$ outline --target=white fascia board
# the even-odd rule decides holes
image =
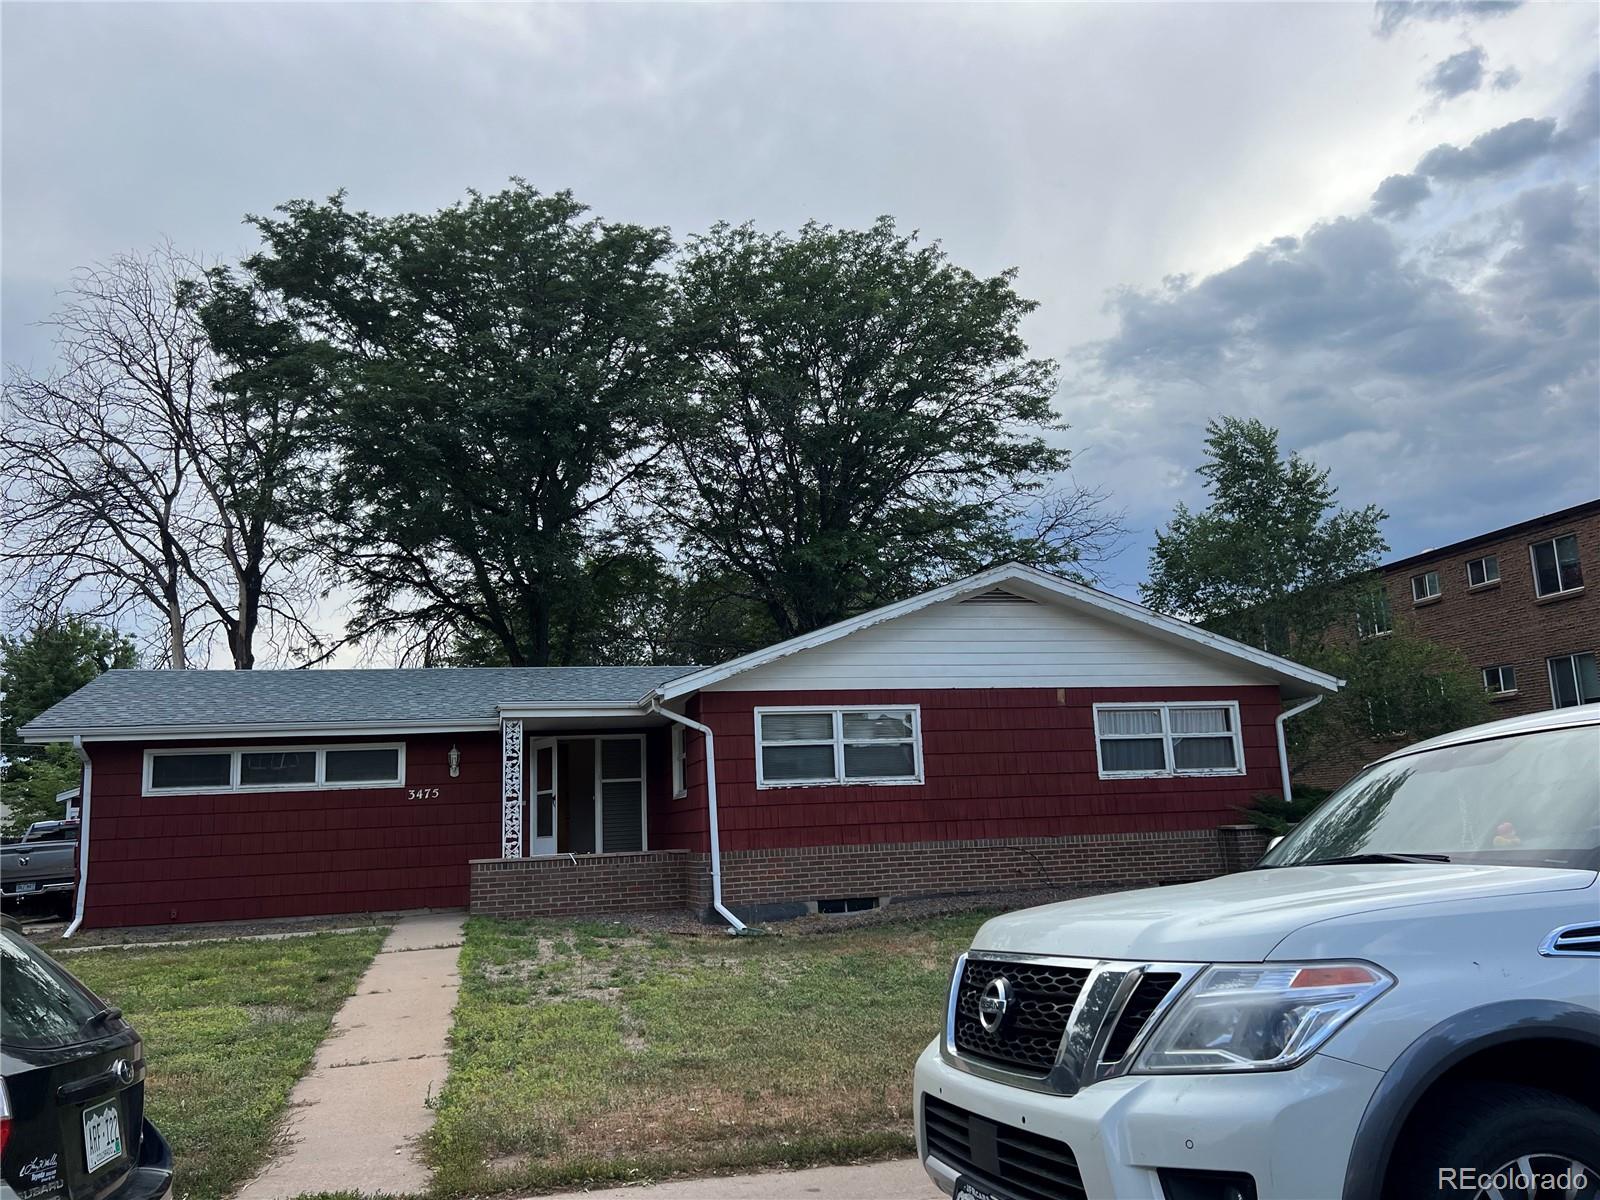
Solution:
[[[84,727],[73,729],[24,729],[18,734],[25,743],[71,742],[74,736],[81,736],[84,742],[129,741],[149,742],[202,739],[279,738],[324,735],[331,737],[387,737],[412,734],[470,732],[493,732],[499,729],[499,720],[374,724],[370,722],[339,722],[164,726]]]
[[[566,702],[506,703],[495,706],[502,718],[591,718],[636,715],[644,717],[649,715],[645,700],[626,700],[620,701],[573,703]]]
[[[1041,598],[1076,605],[1124,625],[1136,626],[1169,640],[1193,645],[1219,656],[1246,663],[1282,681],[1304,684],[1314,694],[1331,694],[1343,686],[1343,680],[1189,624],[1112,595],[1020,564],[1009,563],[746,655],[667,682],[644,699],[666,701],[707,688],[742,673],[837,640],[883,622],[893,620],[931,606],[1008,585],[1022,585],[1022,592],[1044,593]]]

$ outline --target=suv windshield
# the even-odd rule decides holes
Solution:
[[[1541,731],[1436,749],[1373,765],[1337,792],[1261,860],[1261,867],[1284,867],[1353,858],[1418,856],[1421,860],[1600,869],[1600,727],[1592,726]]]
[[[0,1043],[15,1047],[50,1047],[76,1044],[96,1035],[94,1021],[104,1010],[96,998],[23,937],[10,929],[0,929]]]

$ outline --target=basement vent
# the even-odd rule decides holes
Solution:
[[[1033,604],[1037,602],[1000,588],[994,588],[989,591],[977,594],[960,602],[964,604]]]
[[[852,897],[850,898],[840,898],[820,899],[816,902],[818,914],[846,914],[871,910],[880,907],[880,899],[876,897]]]

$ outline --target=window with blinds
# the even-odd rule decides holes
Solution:
[[[915,707],[887,707],[879,708],[793,709],[756,709],[758,787],[771,787],[850,783],[921,783],[920,714]]]
[[[1182,703],[1156,704],[1104,704],[1094,706],[1099,773],[1102,778],[1242,774],[1244,770],[1238,706],[1235,702],[1211,703]]]

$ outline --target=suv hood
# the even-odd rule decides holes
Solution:
[[[1283,938],[1306,925],[1378,910],[1456,901],[1489,900],[1510,895],[1582,889],[1595,881],[1594,871],[1471,864],[1384,863],[1289,867],[1253,870],[1196,883],[1104,895],[1023,910],[987,921],[974,938],[973,949],[1105,959],[1184,962],[1263,961]]]

